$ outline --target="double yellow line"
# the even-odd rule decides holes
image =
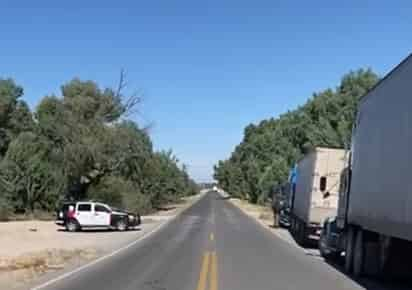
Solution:
[[[217,276],[217,257],[216,252],[205,252],[203,256],[202,264],[198,283],[196,290],[205,290],[206,288],[209,269],[210,267],[210,272],[209,279],[210,277],[209,286],[209,290],[216,290],[218,289]]]

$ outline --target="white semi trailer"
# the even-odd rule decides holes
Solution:
[[[291,200],[291,218],[290,229],[292,234],[300,244],[304,244],[308,241],[318,239],[323,221],[328,217],[336,215],[337,208],[340,174],[344,167],[345,150],[339,149],[316,147],[297,162],[297,172],[296,183]]]
[[[357,116],[354,126],[352,141],[351,161],[342,175],[342,187],[340,191],[339,206],[337,218],[328,220],[324,225],[320,245],[322,253],[336,255],[345,254],[345,267],[347,272],[353,272],[357,276],[364,274],[382,274],[396,266],[406,263],[412,266],[412,103],[412,54],[384,78],[360,100]]]

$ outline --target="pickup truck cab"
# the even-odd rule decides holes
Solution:
[[[64,226],[68,231],[72,232],[87,228],[98,228],[115,229],[121,231],[140,225],[141,222],[140,215],[133,214],[126,211],[112,208],[106,204],[94,202],[68,202],[63,204],[61,208],[57,212],[56,224],[60,226]]]

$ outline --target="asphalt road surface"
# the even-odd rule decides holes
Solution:
[[[174,220],[150,237],[115,255],[83,270],[58,281],[42,289],[65,290],[114,290],[249,290],[305,290],[366,289],[319,259],[306,255],[301,251],[280,239],[259,225],[217,194],[211,192]]]

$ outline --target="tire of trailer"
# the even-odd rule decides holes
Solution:
[[[389,265],[390,255],[391,243],[392,241],[390,237],[382,235],[380,235],[378,240],[379,246],[379,255],[378,253],[379,261],[378,265],[379,267],[379,274],[382,274],[389,271]]]
[[[364,271],[365,250],[364,237],[364,233],[362,229],[358,229],[357,232],[355,242],[355,246],[353,256],[353,272],[355,277],[360,277],[363,275]]]
[[[296,217],[295,222],[295,229],[294,233],[295,233],[294,237],[297,243],[299,244],[300,242],[300,233],[301,229],[300,220],[299,221]]]
[[[321,256],[326,260],[330,260],[331,259],[333,254],[326,252],[324,247],[327,247],[327,240],[324,234],[321,234],[318,244],[319,251]]]
[[[306,224],[303,222],[300,223],[299,241],[299,242],[301,246],[305,246],[307,242],[306,231]]]
[[[348,275],[352,272],[353,264],[353,254],[354,250],[355,234],[355,229],[351,226],[350,226],[346,235],[345,250],[345,271]]]
[[[290,232],[293,237],[295,237],[295,220],[294,216],[291,216],[290,225]]]
[[[298,221],[295,216],[293,219],[293,237],[296,239],[298,235],[299,226]]]
[[[299,229],[298,221],[297,221],[296,217],[294,217],[293,222],[293,234],[294,238],[297,238],[297,234]]]

